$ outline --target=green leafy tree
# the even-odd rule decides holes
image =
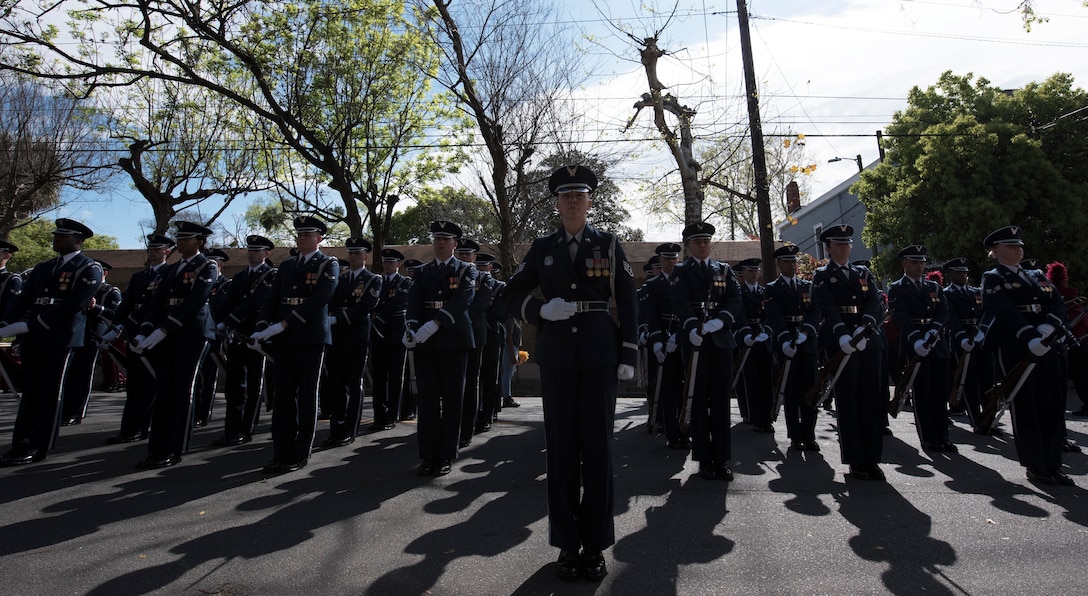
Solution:
[[[1005,91],[974,75],[959,76],[946,71],[929,89],[913,88],[908,95],[909,108],[896,114],[885,135],[886,159],[876,167],[862,173],[861,180],[851,188],[868,208],[863,237],[869,246],[887,247],[873,262],[880,275],[899,275],[898,263],[893,263],[896,249],[907,244],[924,243],[937,260],[966,256],[984,269],[988,266],[982,240],[992,229],[1011,224],[1023,226],[1029,257],[1065,262],[1074,278],[1087,272],[1081,256],[1081,241],[1088,217],[1088,122],[1073,115],[1088,104],[1088,93],[1074,87],[1071,75],[1057,73],[1041,83],[1031,83],[1020,89]]]
[[[58,255],[52,250],[52,231],[57,228],[53,220],[39,219],[28,223],[12,231],[8,240],[20,248],[8,263],[8,269],[12,271],[20,271],[31,268],[41,262],[53,258]],[[112,236],[97,234],[84,241],[83,248],[87,250],[115,250],[120,248],[116,238]]]
[[[86,94],[103,86],[124,86],[146,78],[195,86],[223,97],[251,113],[256,150],[263,152],[269,178],[283,195],[286,214],[296,208],[343,221],[353,234],[362,234],[368,222],[375,242],[380,245],[397,197],[442,176],[459,163],[460,115],[450,109],[447,97],[429,86],[439,64],[436,48],[421,26],[428,16],[398,0],[349,0],[333,4],[319,0],[289,2],[248,0],[235,3],[195,3],[179,0],[137,0],[129,4],[89,3],[67,12],[73,37],[79,42],[74,50],[42,16],[69,5],[21,3],[0,15],[0,38],[19,51],[0,58],[4,68],[82,86]]]
[[[433,221],[441,219],[454,222],[461,227],[466,238],[471,238],[483,244],[498,244],[500,237],[498,222],[493,213],[490,203],[466,190],[446,187],[439,190],[426,190],[421,193],[415,205],[397,214],[391,222],[389,234],[389,244],[430,244],[429,224]]]

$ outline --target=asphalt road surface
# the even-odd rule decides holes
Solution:
[[[609,574],[601,583],[561,583],[555,576],[556,549],[548,545],[544,444],[540,398],[518,398],[523,407],[504,410],[491,431],[473,439],[447,477],[418,478],[415,423],[400,423],[394,430],[362,435],[353,445],[314,453],[305,469],[271,478],[259,472],[272,453],[267,431],[241,447],[213,448],[210,442],[221,433],[221,417],[194,433],[193,449],[178,466],[149,472],[133,466],[146,455],[146,442],[109,447],[104,440],[116,432],[123,400],[120,394],[95,394],[84,424],[63,428],[57,449],[42,463],[0,470],[0,575],[3,594],[448,594],[452,595],[561,594],[1081,594],[1088,590],[1088,455],[1066,454],[1066,469],[1078,487],[1037,486],[1026,480],[1008,433],[1001,438],[975,436],[960,418],[951,432],[960,454],[922,453],[909,409],[892,421],[884,452],[887,484],[846,478],[839,459],[834,414],[820,413],[817,431],[822,453],[790,451],[781,420],[775,435],[754,433],[734,411],[732,483],[701,479],[685,452],[665,449],[663,437],[647,434],[644,401],[620,399],[615,430],[617,544],[605,552]],[[17,402],[0,394],[0,438],[9,442]],[[1088,447],[1088,419],[1068,417],[1069,437]],[[328,424],[321,422],[316,442],[323,440]]]

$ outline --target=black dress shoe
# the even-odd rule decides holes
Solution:
[[[149,435],[146,432],[129,435],[120,434],[112,436],[107,439],[107,444],[123,444],[135,442],[146,439]]]
[[[860,480],[867,480],[871,479],[869,472],[865,469],[859,466],[855,466],[851,465],[849,468],[849,475],[854,478]]]
[[[690,439],[686,437],[682,437],[684,438],[681,438],[681,444],[684,450],[691,450],[692,448],[692,443]]]
[[[945,452],[954,453],[958,453],[959,451],[958,447],[954,444],[950,442],[944,442],[943,447]]]
[[[1088,405],[1086,405],[1072,412],[1071,411],[1071,415],[1081,417],[1088,417]]]
[[[229,436],[223,436],[218,438],[213,441],[212,445],[218,447],[233,446],[240,445],[247,441],[243,435],[233,435]]]
[[[1026,472],[1027,480],[1040,484],[1052,485],[1057,484],[1057,480],[1047,471],[1040,469],[1027,468]]]
[[[151,454],[142,461],[138,462],[137,467],[143,469],[159,469],[169,467],[175,465],[181,461],[181,457],[177,455],[165,454]]]
[[[81,423],[81,419],[77,417],[71,417],[67,418],[61,419],[60,426],[67,426],[76,425]]]
[[[435,466],[435,462],[426,460],[421,463],[417,471],[417,476],[430,476],[434,474]]]
[[[884,427],[883,430],[883,434],[887,436],[891,436],[893,433],[890,427]]]
[[[866,471],[868,472],[870,479],[883,482],[886,481],[886,477],[884,473],[881,469],[878,464],[872,464],[866,467]]]
[[[19,466],[39,462],[45,459],[45,453],[35,450],[13,449],[0,458],[0,465],[7,466]]]
[[[441,476],[449,474],[452,470],[452,468],[450,460],[442,460],[436,464],[434,471],[434,475]]]
[[[679,450],[683,449],[682,442],[678,439],[675,439],[666,441],[666,446],[668,449]]]
[[[386,422],[383,426],[383,430],[391,430],[395,428],[395,423],[393,422]]]
[[[560,579],[568,582],[576,580],[579,576],[581,568],[581,559],[577,551],[561,549],[557,565],[557,574]]]
[[[272,460],[262,467],[261,472],[265,474],[277,474],[282,472],[283,463],[278,460]]]
[[[408,421],[415,420],[416,418],[416,414],[414,413],[409,413],[404,415],[403,415],[398,419],[401,421]]]
[[[814,440],[804,441],[806,451],[807,450],[817,452],[821,451],[819,444]]]
[[[510,397],[503,398],[502,407],[505,408],[515,408],[520,407],[520,403],[516,402]]]
[[[717,478],[730,482],[734,479],[733,473],[727,465],[723,464],[718,464],[715,469],[715,474]]]
[[[376,421],[367,427],[368,432],[376,432],[386,430],[384,424]]]
[[[458,442],[458,447],[459,449],[463,449],[467,447],[471,444],[471,439],[463,439]]]
[[[927,451],[942,452],[946,451],[945,447],[943,443],[927,442],[922,445],[923,449]]]
[[[491,423],[484,423],[479,425],[475,429],[475,434],[480,434],[488,432],[491,430]]]
[[[303,458],[304,459],[285,462],[281,465],[280,470],[283,472],[291,472],[299,470],[307,466],[308,460],[309,459]]]
[[[794,450],[803,451],[806,449],[806,444],[804,441],[796,440],[792,440],[790,444],[789,448]]]
[[[1059,470],[1053,470],[1049,472],[1057,484],[1067,486],[1074,486],[1076,485],[1073,479],[1069,476]]]
[[[1072,453],[1081,453],[1081,448],[1070,440],[1066,439],[1063,444],[1062,449],[1063,452]]]
[[[705,479],[712,480],[716,478],[715,469],[712,463],[706,462],[700,462],[699,467],[699,476]]]
[[[599,581],[607,575],[605,560],[601,551],[591,553],[585,553],[581,558],[582,572],[585,577],[592,581]]]
[[[207,420],[199,419],[195,420],[194,419],[193,426],[194,428],[198,428],[203,427],[207,425]]]

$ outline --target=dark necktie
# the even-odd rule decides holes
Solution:
[[[571,237],[568,243],[568,252],[573,263],[575,259],[578,251],[579,242],[577,237]]]

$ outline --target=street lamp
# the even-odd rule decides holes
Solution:
[[[855,161],[859,169],[861,173],[864,169],[862,158],[863,157],[859,154],[852,160]],[[827,161],[830,163],[851,160],[851,158],[839,157],[835,157]]]

